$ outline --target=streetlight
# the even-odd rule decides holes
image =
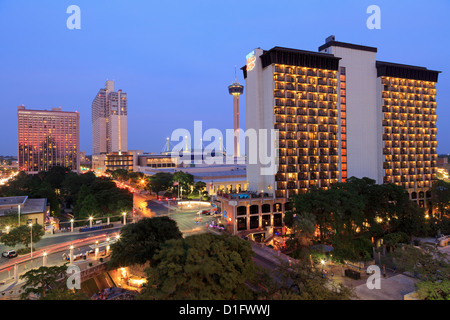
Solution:
[[[126,225],[126,217],[127,213],[125,212],[121,213],[123,214],[123,224]]]
[[[30,249],[31,247],[31,254],[30,256],[32,259],[33,255],[33,249],[32,234],[32,226],[33,226],[31,222],[28,226],[30,227],[31,235],[31,244]]]
[[[45,267],[47,263],[47,252],[44,252],[43,255],[43,266]]]
[[[98,239],[95,243],[95,258],[97,259],[99,251],[98,244]]]
[[[92,227],[92,224],[93,218],[91,215],[89,218],[90,223],[90,227]]]
[[[6,226],[6,231],[8,235],[9,233],[10,227],[8,226]]]
[[[71,227],[71,232],[73,232],[73,227],[74,219],[70,219]]]
[[[73,251],[74,247],[72,244],[70,247],[69,256],[70,264],[74,263],[73,262]]]

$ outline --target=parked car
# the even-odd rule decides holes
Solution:
[[[15,250],[8,250],[10,251],[6,251],[2,253],[2,257],[8,258],[12,258],[17,257],[18,254],[17,254]]]

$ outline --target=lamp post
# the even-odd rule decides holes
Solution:
[[[92,216],[89,217],[90,226],[92,229],[92,225],[93,217]]]
[[[96,241],[95,244],[95,257],[97,260],[99,251],[98,245],[98,241]]]
[[[18,226],[20,226],[20,205],[18,205]]]
[[[9,234],[10,227],[8,226],[6,226],[6,233]]]
[[[125,212],[121,213],[123,214],[123,224],[126,225],[126,217],[127,213]]]
[[[106,254],[108,254],[110,249],[110,238],[108,238],[110,237],[106,238],[107,244],[106,250]]]
[[[45,251],[43,254],[43,266],[45,267],[47,264],[47,254]]]
[[[31,254],[30,256],[32,259],[33,255],[33,245],[32,236],[33,238],[32,233],[32,226],[33,226],[31,222],[29,225],[31,233],[31,246],[30,244]]]
[[[71,232],[73,232],[73,227],[74,219],[72,219],[70,220],[71,226]]]
[[[70,264],[74,263],[73,262],[73,250],[74,248],[72,244],[70,247],[69,256],[70,260]]]

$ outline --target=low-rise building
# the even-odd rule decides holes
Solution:
[[[5,219],[12,218],[14,223],[20,222],[20,224],[30,223],[37,224],[44,226],[45,222],[49,213],[50,208],[46,198],[32,199],[28,198],[28,196],[17,196],[13,197],[0,197],[0,221]]]

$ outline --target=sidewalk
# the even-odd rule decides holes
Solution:
[[[123,222],[121,221],[115,221],[117,222],[111,222],[111,224],[115,225],[111,228],[108,228],[99,230],[95,230],[86,232],[82,232],[78,231],[82,228],[85,228],[85,226],[81,227],[78,227],[74,228],[73,232],[67,231],[69,232],[57,232],[53,234],[51,233],[46,232],[43,237],[44,238],[51,238],[61,236],[67,236],[73,234],[81,234],[95,232],[103,232],[106,230],[113,230],[124,227],[123,226]],[[101,225],[103,224],[98,224]],[[94,224],[93,227],[95,226]]]

